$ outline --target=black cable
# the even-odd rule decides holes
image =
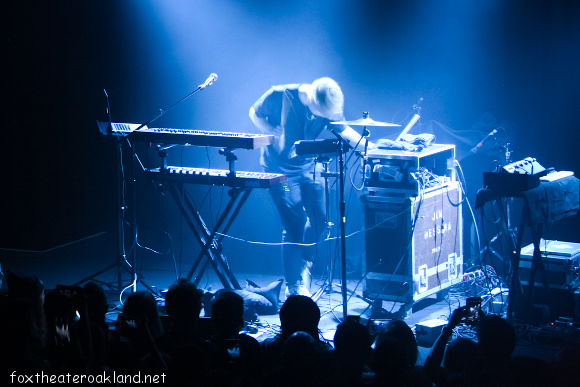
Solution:
[[[482,221],[481,220],[482,226],[482,231],[486,242],[486,246],[489,254],[490,247],[489,249],[489,244],[487,238],[485,237],[485,233],[483,219],[483,213],[484,207],[481,207]],[[488,291],[490,295],[492,289],[489,289],[490,285],[493,286],[492,282],[488,275],[488,273],[484,270],[481,271],[484,273],[488,287]],[[483,268],[484,264],[483,257],[482,260],[482,270]],[[493,261],[491,261],[491,266],[493,269]],[[494,270],[495,272],[495,267]]]

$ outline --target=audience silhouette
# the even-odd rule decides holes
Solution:
[[[578,385],[578,371],[576,367],[580,364],[580,344],[576,343],[576,344],[568,346],[560,351],[550,365],[552,369],[554,378],[552,384],[561,387],[574,387]]]
[[[359,317],[350,316],[336,327],[333,345],[321,338],[318,327],[321,315],[318,305],[309,297],[298,295],[289,296],[280,308],[280,333],[261,342],[244,331],[244,298],[234,291],[218,291],[210,307],[214,336],[202,337],[198,328],[202,306],[203,292],[187,279],[178,279],[165,294],[165,307],[169,320],[164,331],[159,314],[158,301],[150,292],[140,291],[127,296],[115,327],[111,330],[105,318],[109,308],[106,295],[100,285],[91,281],[84,286],[60,286],[44,294],[44,288],[40,279],[7,271],[6,280],[8,295],[0,298],[0,385],[15,384],[13,375],[100,375],[110,377],[114,375],[163,375],[163,383],[172,386],[287,386],[316,387],[401,386],[405,387],[438,386],[512,386],[541,387],[551,385],[576,386],[578,382],[575,367],[580,358],[580,346],[565,348],[552,362],[528,356],[513,356],[516,340],[515,330],[508,321],[498,316],[482,314],[475,330],[477,341],[459,337],[449,341],[466,313],[465,307],[456,309],[432,348],[423,367],[418,364],[418,347],[412,329],[402,320],[389,321],[379,332],[374,343],[367,327],[361,323]]]
[[[478,356],[477,345],[474,341],[466,338],[458,338],[454,340],[446,347],[447,343],[452,336],[453,330],[460,324],[462,319],[468,315],[467,307],[461,307],[453,311],[447,325],[443,328],[441,333],[433,345],[429,355],[425,361],[424,366],[425,372],[437,387],[446,386],[460,386],[467,385],[469,379],[473,373]],[[443,367],[440,365],[444,363]]]
[[[46,335],[46,318],[44,312],[44,288],[41,281],[36,277],[23,276],[7,269],[5,279],[9,294],[0,300],[0,357],[1,385],[7,385],[11,382],[10,375],[14,372],[21,374],[31,374],[50,370],[50,366],[43,353]]]
[[[471,381],[474,386],[487,386],[491,385],[502,386],[513,386],[514,382],[513,375],[510,368],[511,365],[512,355],[516,345],[516,334],[514,328],[507,320],[495,315],[482,316],[476,327],[478,352],[481,356],[481,362],[477,368]]]
[[[44,349],[44,353],[54,373],[61,374],[88,374],[90,365],[93,359],[92,341],[84,294],[82,288],[78,287],[73,290],[81,293],[73,294],[57,289],[46,292],[44,306],[47,324],[47,344]]]
[[[122,312],[119,316],[117,322],[118,334],[111,343],[110,361],[111,367],[127,374],[137,374],[142,367],[147,358],[148,372],[157,373],[166,371],[166,364],[156,345],[155,339],[163,333],[156,300],[151,294],[145,291],[138,291],[129,295],[125,301]]]
[[[215,328],[216,334],[210,338],[209,342],[215,346],[216,357],[214,363],[215,370],[207,378],[213,381],[217,378],[221,380],[225,379],[238,380],[242,379],[247,380],[255,379],[259,374],[262,363],[262,349],[259,342],[255,338],[240,332],[244,326],[244,300],[240,295],[234,292],[221,292],[212,305],[211,321]]]
[[[94,282],[88,282],[83,288],[84,293],[86,300],[86,307],[90,330],[90,334],[92,349],[92,361],[89,362],[89,366],[93,374],[106,373],[112,371],[108,366],[108,355],[110,347],[109,327],[106,322],[106,315],[109,311],[109,307],[106,295],[102,287],[98,284]]]
[[[375,385],[379,386],[386,385],[406,385],[421,386],[425,385],[430,386],[432,383],[427,378],[423,371],[422,367],[416,366],[418,355],[418,346],[412,329],[402,320],[394,320],[389,322],[382,328],[377,337],[375,343],[375,348],[371,362],[371,366],[375,374]]]
[[[371,381],[371,372],[368,363],[372,353],[372,337],[367,327],[359,322],[357,318],[350,316],[346,320],[338,325],[334,337],[334,354],[339,368],[339,372],[324,383],[324,386],[362,386],[369,385]]]
[[[170,286],[165,295],[165,308],[170,321],[168,330],[157,338],[156,342],[166,361],[168,372],[168,381],[174,385],[198,385],[200,381],[206,378],[209,370],[213,353],[210,346],[206,344],[198,332],[198,324],[202,303],[203,292],[199,289],[189,279],[181,278]]]
[[[294,378],[299,378],[302,384],[311,385],[337,374],[338,367],[333,355],[332,345],[320,339],[318,327],[320,319],[320,310],[318,306],[311,298],[301,295],[292,295],[287,298],[280,309],[281,333],[275,337],[266,339],[261,343],[264,350],[265,367],[273,371],[267,376],[270,383],[289,383]],[[320,372],[315,378],[305,380],[296,373],[292,372],[293,366],[292,358],[297,356],[296,351],[303,350],[303,356],[312,356],[310,351],[313,347],[307,343],[311,340],[314,345],[315,357],[314,367]],[[292,349],[294,356],[285,354],[287,349]],[[287,348],[285,343],[290,340]],[[292,336],[299,331],[298,335]]]

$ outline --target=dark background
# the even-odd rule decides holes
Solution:
[[[117,232],[117,156],[115,140],[99,134],[95,120],[108,121],[104,89],[109,96],[113,122],[143,123],[194,90],[212,73],[218,74],[218,82],[185,101],[150,126],[258,133],[248,118],[248,109],[271,85],[298,82],[308,83],[321,76],[336,78],[345,93],[345,118],[355,120],[368,110],[374,120],[407,124],[414,104],[422,97],[421,123],[411,133],[422,133],[439,124],[454,133],[467,133],[468,142],[455,144],[467,181],[470,200],[481,186],[481,175],[498,156],[493,151],[463,158],[488,131],[501,125],[508,132],[516,160],[533,155],[543,166],[572,171],[579,171],[577,106],[580,81],[580,2],[570,1],[357,1],[335,0],[274,2],[265,0],[128,1],[3,1],[2,6],[2,77],[3,166],[0,248],[40,251],[103,232],[114,236]],[[139,189],[137,225],[142,231],[139,243],[161,251],[195,251],[196,243],[183,227],[173,203],[145,181]],[[279,242],[281,227],[267,190],[255,190],[230,234],[250,241]],[[180,147],[170,153],[170,163],[209,168],[226,168],[225,160],[213,149]],[[193,185],[189,190],[213,222],[225,205],[228,190]],[[225,242],[242,265],[255,264],[257,257],[271,254],[274,249],[233,241]],[[550,226],[545,237],[580,242],[577,215]],[[348,234],[361,229],[359,193],[349,188]],[[259,171],[259,151],[238,151],[238,170]],[[142,146],[137,152],[145,166],[155,166],[157,156]],[[372,140],[398,134],[394,129],[370,128]],[[349,239],[349,253],[356,256],[361,236],[360,232]],[[109,238],[102,248],[114,255],[116,238]],[[124,152],[125,164],[131,165],[129,151]]]

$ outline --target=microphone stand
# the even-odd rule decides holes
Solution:
[[[196,89],[176,102],[165,110],[159,108],[159,114],[148,120],[134,130],[138,130],[150,124],[159,118],[179,104],[212,84],[217,78],[216,74],[212,73],[203,84],[199,85]],[[132,172],[132,188],[133,210],[133,234],[135,238],[137,234],[136,217],[136,205],[137,195],[135,171],[138,159],[135,147],[132,146],[133,165]],[[142,283],[147,288],[154,293],[153,289],[140,278],[138,279],[136,268],[137,266],[137,250],[136,248],[132,250],[131,274],[133,283],[132,283],[131,288],[132,292],[136,292],[138,282]],[[162,170],[164,170],[166,166],[166,150],[173,146],[167,147],[158,147],[159,154],[162,158]]]
[[[345,210],[346,208],[344,194],[344,147],[348,142],[334,130],[331,132],[336,136],[339,141],[339,179],[340,183],[339,188],[340,193],[339,196],[339,214],[341,250],[341,267],[342,265],[341,280],[342,300],[343,306],[343,321],[346,321],[348,315],[347,298],[346,258],[346,219]]]
[[[121,271],[124,267],[126,257],[124,253],[125,240],[124,231],[124,215],[127,208],[125,200],[124,189],[125,179],[123,170],[122,145],[122,140],[125,137],[117,137],[116,142],[116,167],[117,215],[117,253],[116,260],[113,264],[74,283],[73,286],[78,286],[97,277],[106,272],[112,269],[117,268],[116,276],[117,280],[117,285],[116,290],[122,290],[122,273]],[[103,130],[99,124],[100,131],[104,134],[108,133],[109,127],[112,132],[112,120],[109,97],[105,89],[103,89],[107,104],[106,112],[109,117],[107,127]],[[110,288],[115,289],[115,285],[107,284]]]

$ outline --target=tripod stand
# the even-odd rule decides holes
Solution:
[[[136,249],[133,248],[128,255],[125,250],[125,230],[126,212],[129,207],[126,202],[126,187],[125,168],[123,164],[123,146],[124,137],[120,137],[116,143],[117,158],[116,162],[117,166],[117,247],[116,259],[115,262],[101,270],[82,279],[73,284],[73,286],[78,286],[91,280],[95,281],[95,278],[111,270],[116,269],[116,286],[110,283],[105,284],[112,289],[119,291],[131,287],[134,293],[137,289],[137,283],[140,283],[153,293],[157,295],[157,291],[147,284],[137,275],[136,268]],[[132,157],[133,161],[131,185],[132,199],[131,207],[132,213],[132,224],[133,226],[132,235],[136,235],[136,215],[135,211],[136,193],[136,180],[134,174],[137,156],[134,147],[132,147]],[[122,274],[123,270],[127,271],[131,276],[131,282],[128,286],[123,286]],[[129,254],[131,257],[131,264],[127,259]]]
[[[330,216],[330,191],[328,179],[331,177],[338,177],[338,174],[334,172],[329,172],[328,168],[330,161],[330,157],[326,155],[319,155],[316,159],[316,163],[322,163],[323,167],[321,174],[325,182],[325,187],[326,225],[325,231],[326,236],[325,240],[329,239],[331,232],[331,230],[334,225],[331,221]],[[328,265],[329,269],[328,275],[323,284],[312,297],[312,298],[316,303],[325,291],[328,295],[332,292],[334,271],[334,260],[329,250],[328,259],[330,260]]]

